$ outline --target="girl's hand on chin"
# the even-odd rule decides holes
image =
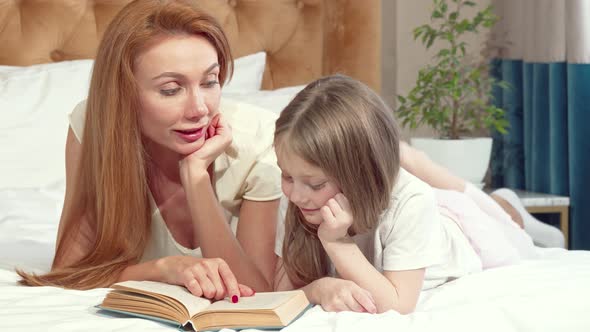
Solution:
[[[339,193],[329,200],[324,207],[321,208],[321,212],[323,220],[318,229],[318,236],[322,242],[335,242],[345,238],[348,236],[348,230],[353,222],[353,216],[349,201],[342,193]]]
[[[222,115],[218,113],[212,119],[210,124],[206,130],[204,145],[196,151],[188,155],[180,161],[181,175],[185,176],[194,171],[206,173],[208,168],[211,164],[232,142],[232,132],[229,124]]]

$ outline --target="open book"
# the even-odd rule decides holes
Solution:
[[[192,327],[195,331],[204,330],[216,330],[224,328],[238,329],[249,328],[279,329],[287,325],[300,316],[310,305],[303,291],[299,290],[282,292],[257,293],[251,297],[241,297],[238,303],[233,303],[228,299],[214,302],[204,298],[194,296],[184,287],[157,282],[147,281],[127,281],[112,285],[113,290],[109,292],[99,307],[104,310],[155,320],[186,328]]]

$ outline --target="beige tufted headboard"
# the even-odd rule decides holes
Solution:
[[[195,0],[220,21],[228,35],[234,56],[238,57],[264,50],[268,55],[263,85],[264,89],[303,84],[323,75],[338,72],[357,78],[380,91],[381,27],[380,0]],[[27,65],[77,59],[93,58],[100,38],[111,19],[129,0],[0,0],[0,65]]]

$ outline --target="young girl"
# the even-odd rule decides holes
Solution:
[[[376,94],[363,84],[348,77],[337,75],[320,79],[307,86],[283,111],[276,123],[274,143],[282,176],[282,186],[286,199],[282,208],[286,208],[284,231],[278,230],[276,251],[283,259],[278,263],[275,289],[282,290],[302,287],[309,299],[329,311],[348,310],[375,313],[392,309],[402,313],[413,312],[420,292],[461,276],[481,270],[488,257],[483,256],[474,241],[482,237],[468,234],[485,214],[461,192],[435,191],[429,186],[400,167],[400,149],[399,134],[392,112]],[[522,250],[512,247],[501,229],[495,234],[510,255],[523,257],[533,245]],[[515,261],[514,256],[495,262],[500,265]],[[466,214],[457,209],[457,203],[466,205]]]

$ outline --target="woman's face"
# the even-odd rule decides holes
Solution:
[[[173,36],[163,38],[140,54],[134,64],[134,74],[139,86],[139,95],[141,107],[140,114],[140,121],[143,135],[156,144],[182,155],[188,155],[198,150],[205,142],[207,130],[213,116],[217,113],[220,100],[219,67],[217,53],[211,43],[201,36]]]

